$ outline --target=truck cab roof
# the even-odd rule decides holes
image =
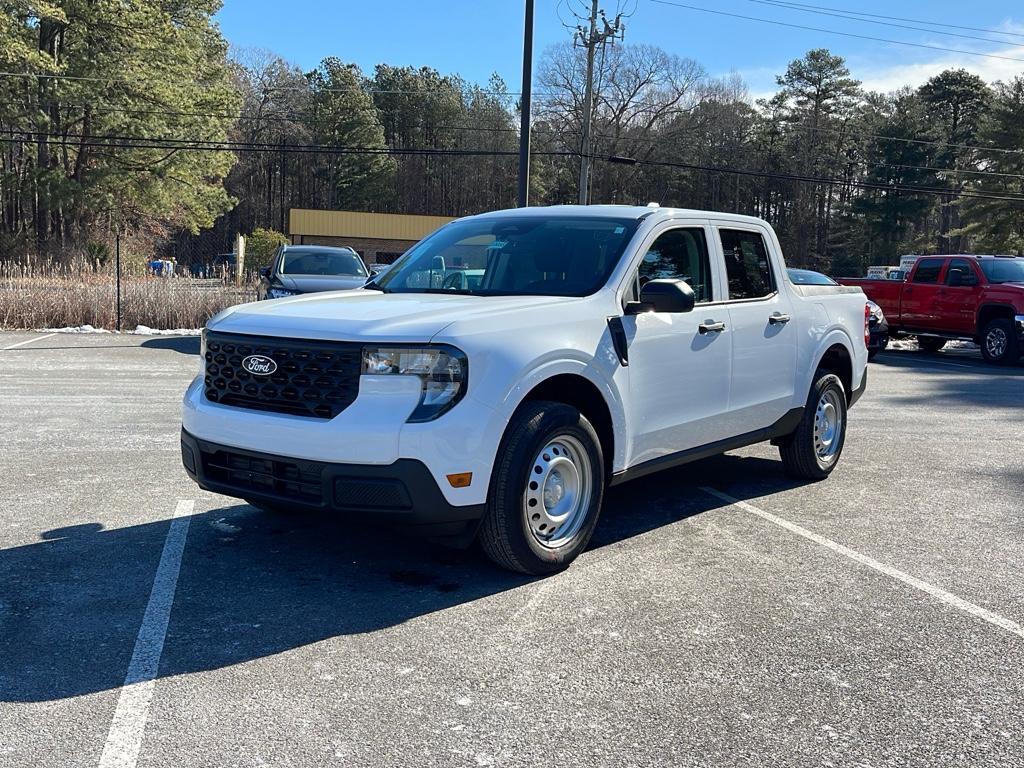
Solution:
[[[660,218],[674,217],[704,219],[730,220],[768,226],[764,220],[756,217],[738,214],[702,210],[645,205],[554,205],[552,206],[534,206],[488,212],[467,217],[476,219],[495,218],[512,216],[535,217],[550,217],[555,216],[613,218],[642,220],[656,214]]]

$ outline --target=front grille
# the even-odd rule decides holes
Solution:
[[[248,491],[319,505],[323,500],[322,474],[324,465],[316,462],[253,456],[227,449],[220,449],[209,453],[203,452],[202,459],[205,476],[211,480],[227,485],[244,493]]]
[[[334,418],[353,402],[358,394],[362,345],[354,343],[289,339],[208,332],[206,339],[205,372],[205,397],[212,402],[250,409],[325,419]],[[268,376],[251,373],[242,367],[242,361],[252,354],[273,359],[277,370]]]

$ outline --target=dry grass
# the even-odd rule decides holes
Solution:
[[[23,264],[0,261],[0,328],[27,329],[88,325],[99,328],[114,329],[116,322],[116,281],[112,268],[93,264],[81,260],[66,264]],[[225,279],[164,278],[141,274],[121,274],[122,329],[130,330],[139,325],[160,329],[199,328],[212,316],[226,307],[255,299],[255,284],[250,282],[239,286]]]

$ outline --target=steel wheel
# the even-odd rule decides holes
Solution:
[[[553,438],[538,452],[530,466],[529,476],[522,500],[522,510],[529,529],[537,542],[544,547],[553,549],[563,546],[577,534],[586,517],[593,492],[594,475],[589,456],[579,439],[569,435],[558,435]]]
[[[994,359],[1000,359],[1006,354],[1009,338],[1007,334],[1003,328],[997,326],[990,328],[984,340],[985,346],[989,356]]]
[[[826,466],[835,459],[841,447],[841,439],[843,423],[843,405],[840,401],[841,395],[834,389],[828,389],[822,393],[817,405],[814,420],[813,436],[815,452],[820,463]]]

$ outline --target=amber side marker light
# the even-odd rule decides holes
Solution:
[[[467,487],[471,484],[472,478],[472,473],[470,472],[451,474],[447,475],[447,480],[453,488],[462,488]]]

